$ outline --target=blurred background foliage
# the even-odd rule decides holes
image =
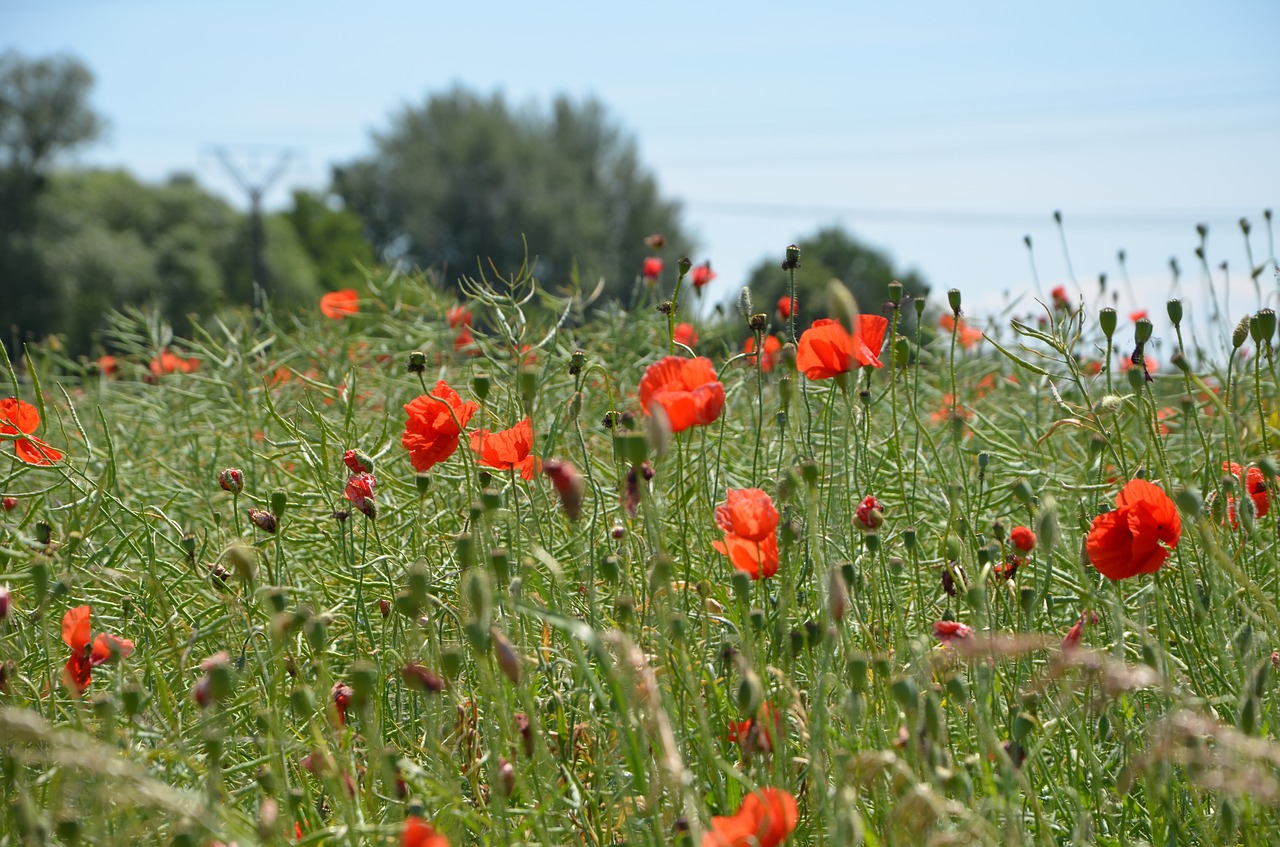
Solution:
[[[94,75],[74,57],[27,58],[11,51],[0,56],[0,298],[4,343],[12,350],[25,341],[56,335],[74,356],[103,352],[95,339],[111,310],[134,306],[156,312],[180,334],[223,308],[259,303],[258,288],[280,312],[313,307],[323,291],[363,287],[369,269],[384,263],[429,269],[448,286],[464,275],[515,275],[527,258],[531,275],[550,291],[601,290],[598,306],[614,301],[633,308],[651,292],[639,282],[643,260],[655,252],[645,237],[662,233],[669,277],[680,255],[700,261],[677,202],[662,195],[653,174],[640,162],[635,139],[610,118],[602,103],[557,97],[546,109],[536,105],[513,108],[498,94],[484,97],[460,88],[430,95],[391,118],[389,128],[374,134],[369,156],[333,167],[331,186],[323,192],[294,191],[290,208],[263,217],[263,279],[254,280],[251,217],[200,186],[192,175],[175,174],[162,184],[144,184],[125,171],[73,167],[73,155],[100,140],[107,123],[89,104]],[[845,280],[864,311],[879,311],[892,278],[901,278],[908,293],[923,294],[928,288],[916,274],[896,275],[888,259],[836,227],[799,241],[805,256],[796,282],[809,319],[820,312],[828,279]],[[785,293],[786,277],[772,260],[762,263],[748,280],[763,308]]]

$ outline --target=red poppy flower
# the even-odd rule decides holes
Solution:
[[[716,278],[717,275],[712,271],[709,261],[697,266],[691,270],[690,279],[696,289],[700,289]]]
[[[327,318],[339,320],[359,312],[359,294],[353,289],[348,288],[324,294],[320,299],[320,311]]]
[[[1071,307],[1067,292],[1065,286],[1060,285],[1055,287],[1051,291],[1051,297],[1055,309],[1061,309],[1070,311]]]
[[[1072,627],[1064,638],[1062,646],[1064,651],[1074,650],[1079,646],[1083,632],[1089,623],[1098,623],[1099,618],[1097,614],[1084,609],[1078,621]]]
[[[1137,364],[1134,360],[1133,354],[1119,356],[1119,365],[1121,372],[1126,372]],[[1142,358],[1142,366],[1149,372],[1156,372],[1158,368],[1158,362],[1150,355],[1144,352]]]
[[[72,652],[64,668],[64,678],[69,687],[73,687],[78,693],[82,693],[90,686],[92,668],[106,663],[116,657],[125,658],[132,653],[134,646],[131,640],[101,632],[90,647],[91,623],[91,606],[84,605],[67,610],[62,621],[62,639]]]
[[[785,790],[773,788],[762,788],[745,797],[737,814],[730,816],[717,816],[712,818],[710,829],[704,836],[702,847],[776,847],[784,842],[794,830],[798,821],[798,809],[794,796]]]
[[[331,695],[333,700],[338,721],[340,726],[345,726],[347,719],[347,713],[353,698],[353,691],[349,685],[340,681],[333,684],[331,691]]]
[[[149,363],[149,370],[152,375],[157,376],[176,373],[190,373],[196,370],[199,364],[198,358],[186,358],[180,357],[165,349]]]
[[[981,330],[968,326],[962,317],[958,321],[952,313],[944,313],[939,320],[939,327],[949,333],[956,332],[957,340],[961,347],[967,349],[982,341],[983,335]]]
[[[453,344],[455,352],[460,352],[475,356],[480,355],[480,350],[468,326],[463,325],[459,330],[454,339]]]
[[[693,326],[688,323],[680,323],[674,329],[673,338],[675,342],[690,347],[696,346],[698,340],[698,336]]]
[[[764,372],[771,372],[776,366],[780,360],[782,344],[776,336],[770,335],[764,337],[762,345],[762,357],[759,365]],[[747,338],[743,351],[754,361],[754,355],[756,351],[755,336]]]
[[[32,435],[40,424],[39,412],[35,407],[19,399],[11,397],[0,400],[0,433],[7,436]],[[40,439],[33,436],[29,438],[20,437],[12,439],[15,454],[19,460],[29,465],[42,466],[49,466],[63,459],[63,453],[51,447]]]
[[[450,328],[457,328],[461,326],[471,326],[473,318],[472,314],[464,305],[455,305],[447,310],[446,315],[446,319]]]
[[[1140,319],[1148,317],[1148,310],[1142,309],[1131,312],[1129,316],[1130,321],[1135,323]]]
[[[377,511],[373,488],[376,483],[376,478],[371,474],[363,471],[351,475],[346,484],[344,493],[346,498],[364,515],[371,518],[376,517]]]
[[[651,414],[652,405],[656,403],[662,407],[668,418],[673,432],[678,433],[690,427],[710,424],[717,419],[725,403],[725,392],[723,384],[717,380],[714,369],[709,359],[702,357],[690,359],[670,355],[658,361],[647,369],[639,384],[639,399],[642,410],[646,415]]]
[[[1223,471],[1236,477],[1244,482],[1247,493],[1254,503],[1256,517],[1260,518],[1265,516],[1269,511],[1269,495],[1266,480],[1259,467],[1250,467],[1245,473],[1239,464],[1227,461],[1223,461]],[[1228,515],[1233,529],[1237,526],[1234,497],[1227,497]]]
[[[449,843],[445,836],[439,834],[427,821],[417,816],[411,815],[406,818],[402,832],[401,847],[449,847]]]
[[[115,356],[107,355],[98,357],[97,362],[99,372],[105,376],[115,375],[118,371],[118,361]]]
[[[442,379],[436,385],[430,394],[417,397],[404,407],[408,417],[402,441],[417,472],[424,472],[436,464],[449,458],[458,447],[460,433],[480,406],[472,401],[462,401],[459,395]]]
[[[856,333],[850,335],[843,325],[831,319],[819,319],[800,336],[795,366],[811,380],[827,379],[849,371],[856,366],[871,366],[879,368],[883,366],[879,356],[888,324],[886,317],[873,315],[858,315]]]
[[[863,529],[868,530],[878,529],[884,522],[884,505],[873,495],[867,495],[855,509],[855,523]]]
[[[790,318],[792,314],[796,311],[796,299],[785,295],[777,301],[776,309],[780,317],[785,320]]]
[[[526,417],[511,428],[497,432],[481,429],[470,434],[470,446],[479,456],[482,464],[500,470],[518,469],[525,480],[531,480],[540,467],[540,463],[537,458],[530,455],[533,444],[533,433],[530,419]]]
[[[773,738],[780,738],[783,733],[783,718],[781,713],[773,708],[771,703],[765,701],[759,709],[759,721],[753,718],[738,722],[731,722],[727,735],[729,742],[737,743],[742,747],[744,754],[749,755],[753,752],[771,753],[773,748]],[[773,723],[773,729],[768,728],[769,723]]]
[[[1029,553],[1033,551],[1036,545],[1037,538],[1030,528],[1020,525],[1015,527],[1011,530],[1010,537],[1012,545],[1024,553]]]
[[[1181,523],[1174,503],[1163,490],[1146,480],[1133,479],[1117,495],[1117,508],[1094,518],[1086,543],[1086,550],[1092,565],[1106,577],[1113,580],[1128,578],[1141,573],[1153,573],[1161,567],[1180,539]]]
[[[937,621],[933,626],[933,635],[945,645],[949,646],[972,637],[972,628],[960,622],[948,620]]]
[[[726,502],[715,509],[715,522],[725,533],[723,542],[713,542],[713,548],[718,552],[729,557],[734,568],[750,575],[753,579],[768,578],[777,574],[779,559],[776,531],[779,515],[769,495],[761,489],[728,490]]]
[[[662,272],[663,266],[663,262],[660,258],[652,257],[648,257],[644,259],[642,270],[642,277],[648,280],[656,280]]]

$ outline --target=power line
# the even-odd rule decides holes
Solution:
[[[292,148],[276,149],[271,153],[273,162],[257,180],[250,174],[251,170],[261,171],[260,164],[267,149],[260,146],[242,146],[233,151],[224,145],[215,145],[212,151],[234,181],[246,195],[250,203],[250,268],[255,296],[255,305],[261,309],[265,304],[265,294],[270,288],[265,258],[265,230],[262,218],[261,202],[264,195],[283,174],[294,154]],[[233,160],[233,153],[242,159],[240,166]]]

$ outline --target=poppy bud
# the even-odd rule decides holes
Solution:
[[[234,494],[239,494],[243,489],[243,474],[241,470],[236,468],[227,468],[219,473],[217,479],[223,490],[230,492]]]
[[[1259,311],[1256,316],[1257,320],[1258,333],[1254,341],[1261,345],[1264,342],[1269,345],[1276,332],[1277,324],[1276,312],[1272,309],[1266,308]]]
[[[475,541],[469,532],[461,532],[455,537],[455,551],[460,568],[464,570],[474,566],[477,562]],[[425,586],[423,594],[425,599]]]
[[[903,284],[897,280],[892,280],[888,285],[888,297],[893,304],[894,308],[898,308],[903,295]]]
[[[735,698],[739,711],[745,715],[755,715],[763,698],[763,691],[760,679],[752,669],[746,668],[743,673],[735,689]]]
[[[1251,229],[1251,225],[1247,218],[1241,217],[1239,220],[1239,225],[1242,232],[1245,236],[1249,236]]]
[[[787,247],[785,253],[785,259],[782,265],[782,269],[787,270],[799,269],[800,265],[800,249],[797,245],[793,244]]]
[[[247,511],[249,519],[258,527],[264,531],[271,534],[275,534],[277,530],[277,518],[273,513],[265,510],[249,507]]]
[[[512,684],[518,684],[521,676],[520,660],[512,644],[497,627],[491,627],[490,632],[495,649],[495,656],[500,669]]]
[[[1168,317],[1176,329],[1179,327],[1183,316],[1183,305],[1180,299],[1175,298],[1169,300],[1166,305]]]
[[[447,687],[446,680],[424,666],[410,660],[402,670],[402,677],[408,686],[422,692],[430,694],[438,693]]]
[[[415,351],[408,354],[407,371],[410,373],[420,374],[425,372],[426,366],[426,354],[420,351]]]
[[[948,291],[947,297],[949,305],[953,313],[957,315],[961,312],[961,301],[962,303],[961,293],[958,288],[953,288]]]
[[[855,509],[855,525],[864,530],[875,530],[884,524],[883,505],[872,495],[867,495]]]
[[[415,486],[420,498],[423,497],[430,491],[431,479],[429,474],[425,472],[415,474]]]
[[[767,328],[768,316],[763,313],[755,313],[750,316],[748,323],[750,329],[756,333],[761,333]]]
[[[359,709],[371,702],[375,694],[379,679],[379,673],[375,665],[365,660],[359,660],[350,667],[348,674],[350,681],[350,703]]]
[[[688,273],[692,266],[691,260],[686,256],[682,256],[677,261],[677,266],[679,277],[682,278]]]
[[[848,589],[840,569],[832,566],[828,573],[828,607],[831,618],[838,623],[842,621],[847,611],[849,602]]]
[[[2,507],[4,511],[12,511],[18,504],[18,499],[11,496],[5,496],[0,502],[0,507]]]
[[[471,383],[472,391],[478,400],[483,403],[487,398],[491,385],[491,381],[488,374],[481,373],[473,376]]]
[[[12,608],[12,604],[10,590],[7,585],[0,585],[0,621],[7,619]]]
[[[389,616],[391,609],[391,602],[384,598],[378,600],[379,611],[382,617],[385,618]]]
[[[517,386],[519,396],[525,408],[530,408],[537,395],[538,383],[538,371],[532,367],[522,367],[517,374]]]
[[[1117,325],[1117,311],[1113,308],[1108,307],[1101,310],[1099,314],[1099,325],[1105,337],[1110,341],[1113,335]]]
[[[362,451],[350,449],[344,452],[343,458],[343,462],[353,474],[365,473],[366,474],[372,474],[374,470],[374,464],[372,459]]]
[[[585,365],[585,352],[581,350],[576,350],[571,356],[569,370],[569,374],[575,376],[579,375],[582,371]]]
[[[754,312],[750,288],[744,285],[740,291],[737,303],[738,310],[740,314],[745,320],[749,320],[751,316]]]
[[[830,316],[850,331],[854,329],[857,316],[859,312],[856,301],[847,287],[837,279],[830,279],[827,285],[827,308]]]
[[[667,240],[664,235],[657,233],[648,236],[644,238],[644,244],[654,250],[660,250],[666,246]]]
[[[586,485],[583,477],[571,463],[562,460],[550,459],[543,463],[543,471],[550,479],[556,491],[566,516],[573,522],[580,518]]]
[[[1238,350],[1249,336],[1249,316],[1244,316],[1238,323],[1232,335],[1232,343],[1233,351]]]

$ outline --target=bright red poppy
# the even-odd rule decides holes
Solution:
[[[887,319],[882,316],[864,314],[857,317],[856,332],[851,335],[842,324],[830,319],[819,319],[800,336],[795,367],[812,380],[829,379],[859,366],[884,367],[879,357],[888,325]]]
[[[933,627],[933,636],[945,645],[949,646],[972,637],[972,628],[960,622],[949,620],[936,621]]]
[[[102,355],[97,360],[98,369],[101,374],[105,376],[111,376],[117,374],[119,367],[118,361],[115,356],[107,355]]]
[[[700,289],[716,278],[717,275],[712,271],[709,261],[693,268],[690,273],[690,279],[696,290]]]
[[[1055,309],[1060,309],[1070,311],[1071,306],[1065,286],[1060,285],[1055,287],[1051,290],[1051,298]]]
[[[190,358],[184,358],[176,355],[164,348],[157,357],[153,358],[149,364],[149,370],[152,375],[158,376],[176,373],[190,373],[195,371],[199,364],[199,359],[194,357]]]
[[[1014,547],[1026,554],[1033,551],[1036,545],[1037,540],[1033,531],[1028,527],[1020,525],[1014,527],[1010,533],[1010,539]]]
[[[449,327],[456,329],[461,326],[471,326],[473,318],[472,313],[464,306],[459,304],[448,309],[446,313],[446,319]]]
[[[798,822],[798,809],[794,796],[785,790],[773,788],[762,788],[746,796],[737,814],[730,816],[717,816],[712,818],[710,829],[704,836],[702,847],[776,847],[784,842],[794,830]]]
[[[32,435],[40,425],[39,411],[33,406],[19,399],[11,397],[0,400],[0,434],[11,436],[33,436],[12,438],[15,454],[19,460],[29,465],[48,466],[63,460],[63,453],[50,446],[42,440]]]
[[[374,492],[376,477],[367,472],[361,471],[351,475],[346,484],[344,492],[345,496],[355,507],[359,511],[367,517],[372,518],[376,517],[377,510]]]
[[[62,639],[72,652],[64,668],[64,678],[69,687],[73,687],[78,693],[82,693],[90,686],[92,668],[106,663],[117,657],[126,659],[135,648],[132,641],[105,632],[99,634],[90,647],[91,625],[91,606],[84,605],[67,610],[62,621]]]
[[[482,465],[501,470],[517,469],[525,480],[531,480],[540,467],[540,461],[530,454],[533,446],[533,433],[530,419],[527,417],[508,429],[496,432],[482,429],[471,433],[470,440],[471,449],[478,454]]]
[[[939,326],[947,333],[956,333],[957,341],[962,348],[969,349],[983,340],[983,334],[981,330],[971,327],[961,317],[957,320],[952,313],[944,313],[939,320]]]
[[[762,356],[760,362],[761,369],[765,372],[771,372],[777,365],[780,360],[782,345],[781,341],[774,335],[766,335],[762,344]],[[755,337],[751,336],[745,342],[744,351],[754,365],[756,349]]]
[[[1129,317],[1130,321],[1135,323],[1140,319],[1148,317],[1148,311],[1144,309],[1140,309],[1130,313]]]
[[[480,406],[473,401],[462,401],[459,395],[442,379],[428,395],[420,395],[404,407],[408,417],[402,441],[417,472],[425,472],[436,464],[449,458],[457,450],[460,433]]]
[[[673,339],[675,342],[689,347],[695,346],[698,341],[698,334],[692,325],[688,323],[680,323],[674,328]]]
[[[796,311],[796,299],[785,295],[777,301],[776,309],[780,317],[785,320],[790,318],[792,314]]]
[[[660,258],[652,257],[648,257],[644,259],[642,270],[642,277],[648,280],[657,280],[663,269],[663,262]]]
[[[1094,518],[1086,543],[1086,550],[1091,562],[1097,570],[1109,579],[1118,580],[1144,573],[1154,573],[1161,567],[1180,539],[1181,521],[1174,503],[1162,489],[1144,479],[1134,479],[1127,483],[1117,496],[1117,508]]]
[[[727,735],[729,741],[740,745],[745,755],[749,755],[754,752],[771,753],[773,748],[773,739],[782,737],[784,730],[782,713],[773,708],[772,704],[766,701],[760,707],[758,720],[751,718],[743,721],[730,723]],[[767,726],[773,724],[772,730]]]
[[[651,365],[646,371],[639,384],[639,400],[643,412],[649,416],[653,404],[661,405],[675,434],[694,426],[702,426],[715,422],[725,403],[725,388],[717,378],[711,361],[704,357],[690,359],[676,356],[668,356]]]
[[[726,502],[715,509],[715,521],[725,534],[723,541],[713,542],[713,548],[718,552],[729,557],[734,568],[750,575],[752,579],[769,578],[778,573],[779,557],[776,530],[780,516],[768,494],[760,488],[728,490]]]
[[[359,294],[353,289],[348,288],[327,293],[320,298],[320,311],[326,317],[331,319],[340,320],[359,312]]]
[[[433,828],[430,823],[417,816],[411,815],[406,818],[402,832],[401,847],[450,847],[447,839]]]
[[[1240,465],[1234,462],[1224,461],[1222,468],[1225,473],[1229,473],[1244,482],[1247,493],[1255,505],[1255,516],[1259,518],[1264,517],[1269,511],[1269,494],[1266,480],[1260,468],[1256,467],[1249,467],[1247,472],[1243,471]],[[1233,529],[1237,526],[1236,512],[1234,498],[1228,496],[1227,501],[1229,518]]]

